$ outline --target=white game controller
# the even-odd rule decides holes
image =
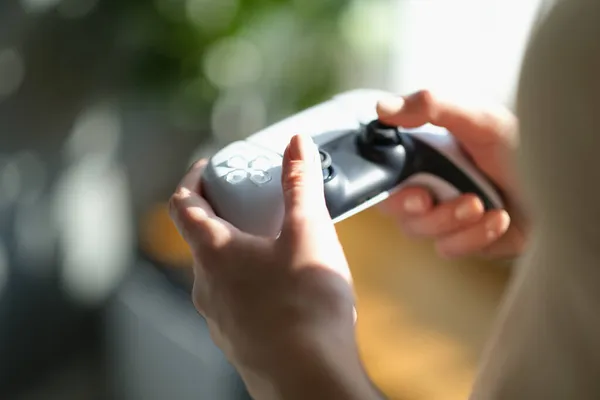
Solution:
[[[337,223],[386,199],[395,191],[406,186],[418,186],[427,188],[438,202],[445,202],[466,193],[473,193],[481,199],[486,209],[503,208],[501,196],[485,176],[466,158],[453,138],[445,129],[429,125],[414,129],[403,129],[384,125],[377,120],[376,107],[377,101],[391,94],[376,90],[354,90],[340,95],[271,126],[241,141],[231,143],[213,156],[206,167],[202,180],[202,190],[207,200],[219,216],[245,232],[274,238],[280,232],[284,215],[283,194],[281,184],[281,167],[283,154],[293,135],[300,133],[311,135],[320,150],[326,203],[333,221]]]

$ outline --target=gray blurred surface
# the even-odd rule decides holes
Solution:
[[[139,264],[131,275],[108,311],[107,322],[107,355],[111,372],[110,385],[116,400],[163,400],[169,398],[180,400],[238,400],[247,399],[243,385],[231,366],[212,342],[205,323],[194,308],[188,295],[165,282],[164,277],[147,265]]]
[[[78,13],[96,0],[8,0],[0,2],[0,398],[9,400],[66,399],[71,400],[112,399],[108,382],[113,382],[125,400],[161,398],[187,399],[196,391],[214,385],[214,399],[226,399],[228,389],[240,388],[233,371],[204,340],[207,332],[185,300],[174,300],[176,295],[165,293],[159,278],[144,278],[136,272],[137,248],[135,230],[142,214],[153,204],[165,202],[196,151],[206,154],[212,124],[210,107],[196,113],[193,126],[182,127],[173,121],[173,105],[169,98],[133,93],[127,74],[138,55],[121,35],[131,22],[113,15],[119,0],[97,0],[92,13]],[[293,112],[294,87],[282,86],[275,76],[260,82],[267,98],[253,97],[254,88],[233,89],[217,102],[221,134],[214,142],[218,147],[232,138],[227,131],[232,126],[238,135],[249,133],[265,120]],[[300,40],[304,24],[285,24],[293,10],[280,13],[284,23],[269,23],[268,33],[278,38],[290,58],[296,48],[277,29]],[[190,349],[175,340],[155,319],[174,314],[183,320],[168,322],[201,339],[203,350]],[[372,58],[360,57],[360,64],[347,63],[340,75],[349,88],[365,83],[365,65],[373,66]],[[110,361],[113,368],[105,369],[104,333],[109,333],[114,357]],[[315,35],[319,44],[315,58],[332,53],[332,49]],[[386,67],[381,62],[375,74],[383,87]],[[104,307],[115,296],[109,321],[105,320]],[[120,292],[120,279],[133,271],[133,275]],[[141,303],[158,304],[156,316]],[[154,374],[165,374],[160,382],[153,381]],[[31,12],[34,5],[51,11]],[[269,112],[262,115],[261,103],[267,104]],[[296,75],[298,63],[288,62]]]
[[[114,42],[114,25],[101,3],[94,14],[78,19],[65,19],[55,13],[28,16],[16,0],[0,3],[0,92],[13,84],[6,79],[17,79],[13,93],[0,96],[0,254],[0,395],[0,399],[21,387],[61,387],[60,382],[78,382],[73,391],[89,380],[77,378],[86,370],[79,371],[69,380],[74,363],[91,364],[94,356],[79,356],[98,345],[100,339],[96,332],[101,322],[102,298],[107,299],[116,288],[108,281],[99,301],[86,303],[68,293],[65,281],[65,231],[56,222],[56,202],[61,203],[68,218],[69,207],[81,207],[86,200],[60,193],[61,185],[74,180],[75,189],[112,193],[102,212],[108,217],[99,238],[111,236],[111,229],[131,228],[144,206],[163,200],[187,163],[191,148],[202,142],[200,137],[181,136],[176,141],[162,118],[162,104],[119,96],[124,71],[130,60]],[[110,104],[119,124],[119,135],[107,142],[102,130],[87,144],[73,144],[74,133],[84,112],[103,104]],[[84,180],[93,159],[109,161],[92,175],[102,179],[97,182]],[[136,245],[126,241],[119,247],[128,246],[132,253]],[[73,394],[69,399],[89,398]],[[91,266],[81,265],[83,271]]]

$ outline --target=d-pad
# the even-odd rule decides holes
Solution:
[[[230,184],[239,184],[248,179],[257,186],[263,185],[271,181],[272,177],[268,172],[273,166],[271,162],[267,157],[261,156],[249,161],[245,157],[238,155],[232,157],[227,161],[219,166],[229,171],[223,178]]]

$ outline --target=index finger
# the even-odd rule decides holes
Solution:
[[[179,188],[184,188],[201,196],[201,181],[202,175],[207,164],[208,164],[208,160],[202,159],[192,164],[182,179],[179,184]]]
[[[424,90],[408,96],[382,100],[377,104],[377,111],[382,122],[407,128],[416,128],[428,123],[448,129],[461,142],[482,145],[504,143],[511,145],[516,141],[517,137],[516,131],[517,123],[516,117],[507,109],[500,107],[477,108],[464,106],[457,103],[443,100],[435,96],[430,91]]]
[[[180,182],[170,200],[169,207],[171,218],[182,236],[191,247],[199,246],[207,250],[218,250],[231,242],[235,230],[232,226],[216,216],[212,208],[202,196],[200,190],[202,174],[207,163],[207,160],[200,160],[192,165]]]

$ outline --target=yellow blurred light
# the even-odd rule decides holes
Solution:
[[[188,246],[179,233],[171,220],[169,215],[168,206],[164,204],[157,204],[148,210],[141,222],[140,229],[140,245],[143,251],[152,259],[166,266],[176,268],[186,268],[191,266],[192,262],[191,253]]]

